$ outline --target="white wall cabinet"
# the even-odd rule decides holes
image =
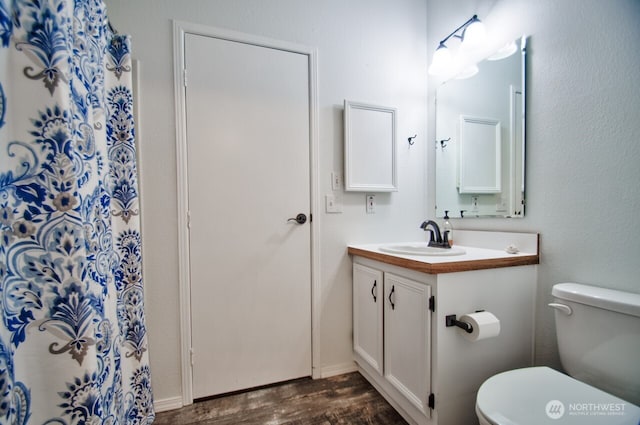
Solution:
[[[535,285],[537,267],[533,265],[437,274],[428,274],[354,255],[353,275],[354,357],[359,370],[409,423],[421,425],[461,425],[478,424],[475,412],[475,397],[480,384],[495,373],[532,365]],[[461,315],[477,310],[492,311],[501,321],[501,331],[497,337],[473,342],[463,337],[459,328],[445,326],[445,316],[451,314]]]
[[[396,148],[397,112],[395,108],[344,100],[345,148],[345,191],[385,192],[398,191],[397,177],[397,152]]]

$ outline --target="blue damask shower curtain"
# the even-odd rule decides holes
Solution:
[[[103,0],[0,0],[0,305],[2,322],[0,326],[0,424],[150,424],[154,419],[144,313],[137,177],[132,104],[130,40],[110,30]]]

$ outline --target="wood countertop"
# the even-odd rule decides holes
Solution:
[[[463,246],[467,253],[457,256],[444,256],[438,257],[394,254],[381,251],[379,245],[352,245],[348,247],[348,254],[370,259],[420,272],[431,274],[438,274],[497,268],[539,264],[539,253],[524,253],[510,254],[504,251]]]

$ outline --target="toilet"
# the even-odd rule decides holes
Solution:
[[[487,379],[478,390],[476,401],[476,412],[481,425],[508,425],[575,424],[640,425],[640,332],[640,295],[626,292],[573,283],[555,284],[551,292],[555,301],[548,306],[554,307],[558,346],[561,363],[568,375],[546,367],[531,367],[504,372]]]

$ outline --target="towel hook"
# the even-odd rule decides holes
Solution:
[[[451,139],[451,137],[448,137],[450,138],[439,140],[441,141],[435,143],[440,143],[442,149],[444,149],[447,145],[447,141],[448,143]]]
[[[413,139],[415,139],[417,136],[417,134],[413,136],[408,138],[408,142],[410,146],[413,146],[415,142]]]

